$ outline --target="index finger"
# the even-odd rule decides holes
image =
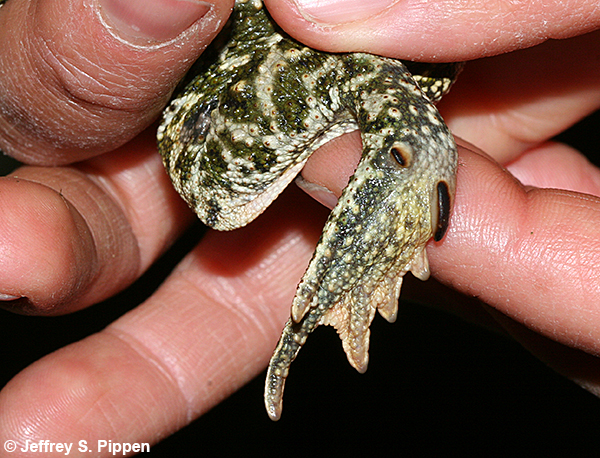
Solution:
[[[441,244],[430,244],[428,251],[433,274],[443,282],[465,294],[474,296],[531,329],[562,344],[596,355],[600,354],[599,315],[596,307],[600,300],[600,285],[596,273],[600,267],[600,233],[598,229],[600,210],[600,190],[597,186],[594,195],[556,189],[530,188],[524,187],[509,173],[484,155],[463,150],[459,166],[457,191],[454,212],[446,238]]]

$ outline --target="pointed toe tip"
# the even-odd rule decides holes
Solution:
[[[269,417],[272,421],[277,421],[280,419],[282,411],[282,405],[281,398],[278,403],[272,399],[265,397],[265,406],[267,413]]]

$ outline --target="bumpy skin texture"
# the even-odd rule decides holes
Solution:
[[[328,220],[307,271],[298,286],[291,313],[269,365],[265,391],[265,405],[272,420],[280,417],[284,384],[290,365],[308,336],[319,324],[333,325],[338,331],[350,364],[363,373],[368,363],[369,327],[376,310],[389,321],[395,320],[402,277],[409,270],[423,280],[430,275],[424,246],[431,237],[441,240],[447,225],[455,187],[456,149],[452,136],[432,103],[449,90],[461,66],[452,64],[433,66],[409,64],[415,76],[399,61],[361,53],[331,54],[311,50],[288,37],[272,22],[260,0],[236,0],[230,29],[212,60],[208,57],[194,72],[197,76],[165,111],[158,133],[159,149],[175,187],[206,224],[221,231],[242,227],[258,216],[295,177],[311,154],[324,143],[346,132],[360,128],[364,149],[361,161]]]
[[[414,77],[402,62],[361,53],[331,54],[311,50],[288,37],[271,21],[260,0],[237,0],[227,40],[213,61],[196,70],[197,76],[165,111],[158,133],[159,149],[175,187],[206,224],[218,230],[236,229],[250,222],[264,210],[299,172],[310,155],[322,144],[346,132],[360,128],[364,149],[361,161],[328,220],[310,264],[296,291],[291,313],[269,365],[265,390],[265,405],[271,419],[280,418],[284,383],[290,366],[310,332],[320,324],[331,324],[338,331],[350,364],[363,373],[368,363],[369,327],[376,310],[389,321],[395,320],[402,277],[409,270],[423,280],[430,275],[424,246],[432,236],[440,241],[447,225],[455,186],[456,151],[454,140],[433,104],[449,89],[461,66],[452,64],[433,66],[410,63]]]

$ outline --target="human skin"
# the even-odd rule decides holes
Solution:
[[[438,281],[468,296],[477,296],[499,325],[544,360],[597,395],[600,345],[600,283],[594,274],[600,267],[600,174],[575,150],[547,140],[600,106],[600,58],[600,16],[596,1],[510,3],[514,10],[493,11],[504,3],[494,1],[482,12],[479,1],[418,2],[419,9],[409,8],[411,1],[397,2],[380,12],[333,8],[318,21],[289,1],[264,1],[278,23],[302,42],[331,51],[368,51],[394,57],[445,61],[473,59],[440,109],[455,135],[462,138],[454,213],[445,240],[427,247],[432,271]],[[172,189],[156,152],[152,123],[180,76],[220,29],[232,2],[214,2],[209,10],[202,4],[169,0],[147,1],[103,1],[104,15],[99,17],[95,0],[9,1],[0,11],[0,148],[28,164],[0,181],[0,291],[6,308],[27,314],[58,315],[85,308],[117,293],[139,277],[195,218]],[[291,190],[251,226],[229,233],[208,232],[153,296],[98,333],[51,354],[18,373],[0,393],[0,441],[56,437],[67,443],[100,438],[121,442],[157,441],[199,416],[264,369],[287,315],[296,286],[318,238],[325,214],[317,204]],[[323,147],[307,165],[302,177],[320,187],[313,194],[331,207],[361,153],[357,135],[351,135]],[[161,14],[149,17],[144,13],[155,9]],[[338,9],[346,15],[331,18]],[[324,24],[343,19],[342,25]]]

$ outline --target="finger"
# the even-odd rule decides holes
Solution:
[[[441,244],[429,243],[428,254],[432,270],[438,279],[465,294],[477,297],[518,321],[566,345],[576,344],[585,351],[596,353],[600,348],[600,335],[592,306],[600,300],[600,286],[593,275],[599,269],[600,249],[600,200],[592,195],[599,195],[600,189],[597,170],[572,149],[566,156],[566,147],[555,149],[548,146],[531,152],[513,166],[531,185],[562,184],[568,188],[593,194],[582,194],[553,189],[526,188],[509,173],[485,156],[463,150],[460,157],[456,199],[448,234]],[[347,178],[336,176],[325,166],[326,162],[311,164],[310,178],[335,193],[345,185]],[[338,157],[334,162],[343,162],[344,151],[334,150]],[[358,148],[359,139],[355,137],[353,149]]]
[[[537,47],[487,59],[469,62],[449,94],[440,104],[441,111],[454,134],[481,148],[501,163],[515,159],[522,152],[555,136],[600,107],[600,31],[567,40],[551,41]]]
[[[114,149],[134,137],[156,118],[176,84],[194,60],[214,37],[229,13],[231,0],[208,2],[191,0],[154,0],[151,4],[142,0],[101,0],[90,2],[79,0],[9,0],[0,10],[0,149],[24,162],[51,165],[71,163]]]
[[[583,351],[596,352],[600,346],[596,321],[590,323],[587,309],[600,300],[600,287],[591,274],[597,270],[600,251],[599,213],[600,201],[591,195],[600,196],[600,173],[582,156],[565,145],[547,144],[531,151],[508,167],[528,185],[568,189],[590,195],[565,192],[551,189],[524,188],[512,175],[492,161],[467,151],[461,152],[456,200],[448,235],[441,244],[430,243],[428,254],[433,272],[438,279],[465,294],[477,297],[512,317],[543,333],[568,345],[580,334],[593,329],[595,336],[581,341]],[[332,195],[339,195],[355,162],[354,156],[360,149],[360,138],[348,136],[341,151],[331,142],[328,154],[338,156],[329,162],[326,156],[317,156],[312,164],[307,164],[303,176],[318,185],[317,197],[326,190]],[[344,164],[350,171],[344,176],[339,175],[340,166],[330,170],[326,165],[331,162]],[[562,331],[564,340],[557,338]],[[315,190],[309,186],[311,196]]]
[[[595,306],[600,300],[600,287],[595,274],[600,267],[600,234],[599,229],[600,199],[590,195],[552,189],[525,188],[504,169],[482,155],[464,150],[460,157],[456,199],[448,233],[442,243],[429,245],[428,252],[432,271],[441,281],[466,294],[475,296],[511,318],[560,343],[597,355],[600,351],[600,336]]]
[[[192,215],[173,189],[163,169],[155,144],[154,131],[150,130],[142,136],[113,152],[73,167],[44,168],[40,167],[22,167],[7,177],[0,178],[0,244],[2,251],[0,258],[0,297],[4,298],[2,305],[20,313],[61,314],[76,310],[111,296],[131,283],[162,253],[192,219]]]
[[[564,144],[549,142],[528,151],[516,160],[507,165],[508,171],[525,185],[543,188],[553,188],[600,196],[600,171],[584,156],[570,147]]]
[[[432,61],[458,61],[498,54],[535,45],[552,38],[567,38],[600,28],[600,10],[595,0],[515,2],[488,2],[483,9],[479,0],[438,2],[381,0],[367,2],[359,0],[265,0],[266,5],[277,22],[289,33],[301,42],[313,47],[330,51],[361,51],[405,59]]]
[[[196,249],[186,257],[154,296],[100,333],[49,355],[16,376],[0,394],[0,437],[23,443],[25,439],[60,437],[62,442],[77,442],[84,439],[90,444],[102,439],[123,442],[155,442],[191,421],[238,388],[264,368],[287,316],[296,285],[307,263],[319,235],[326,212],[310,199],[292,188],[259,219],[245,228],[229,233],[209,232]]]
[[[297,184],[312,197],[330,209],[336,205],[338,199],[361,158],[362,145],[359,131],[354,131],[331,140],[317,150],[307,162],[301,173],[301,179],[296,180]]]

